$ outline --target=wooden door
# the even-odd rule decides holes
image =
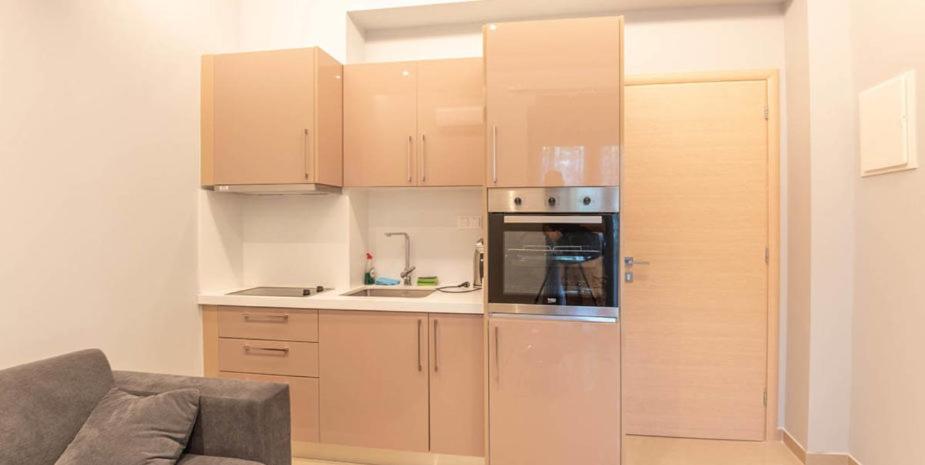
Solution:
[[[618,184],[621,145],[622,51],[622,17],[591,18],[502,23],[486,26],[484,30],[488,150],[487,185],[493,187],[568,186],[606,186]]]
[[[484,181],[484,79],[482,58],[466,58],[462,59],[436,60],[418,62],[418,125],[419,135],[418,144],[419,184],[430,186],[482,186]]]
[[[218,378],[279,383],[290,385],[291,433],[292,439],[296,441],[309,442],[319,442],[319,378],[292,377],[231,372],[219,372]]]
[[[319,320],[321,397],[321,442],[362,447],[416,451],[428,451],[428,323],[426,314],[387,312],[321,311]]]
[[[620,328],[618,323],[595,323],[542,319],[492,318],[489,325],[489,370],[490,434],[489,453],[491,465],[618,465],[620,461],[621,435],[620,403]]]
[[[484,328],[482,315],[464,315],[430,314],[430,436],[431,452],[446,454],[472,456],[484,456]]]
[[[315,112],[316,124],[314,134],[311,134],[313,150],[310,154],[309,178],[314,182],[330,185],[339,186],[343,185],[343,66],[320,48],[316,48],[316,108]]]
[[[213,156],[214,184],[265,184],[306,182],[309,159],[309,133],[314,126],[314,83],[315,51],[310,48],[303,49],[215,55],[212,59],[213,87]]]
[[[624,256],[631,256],[638,263],[625,269],[633,274],[633,283],[623,282],[624,368],[624,415],[626,434],[723,439],[763,440],[765,436],[767,347],[768,270],[766,260],[768,241],[768,122],[765,117],[768,91],[765,80],[627,86],[627,152],[624,162],[622,232]]]
[[[346,186],[407,186],[416,184],[415,140],[417,133],[417,65],[413,62],[395,62],[391,63],[357,64],[344,66],[344,180]]]

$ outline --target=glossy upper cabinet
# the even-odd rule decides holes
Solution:
[[[606,186],[619,185],[619,168],[622,143],[623,17],[597,17],[590,18],[535,21],[491,24],[484,27],[486,102],[486,133],[488,138],[487,185],[491,187]]]
[[[387,312],[329,311],[322,310],[319,315],[320,365],[320,442],[350,446],[427,452],[429,443],[428,400],[428,314]]]
[[[410,62],[357,64],[345,66],[344,131],[345,185],[363,187],[388,186],[482,186],[484,167],[484,104],[482,59],[474,58]]]
[[[419,133],[418,156],[419,165],[418,180],[421,186],[476,186],[484,184],[484,117],[483,66],[481,58],[458,59],[425,61],[418,62],[418,129]]]
[[[415,141],[417,137],[417,67],[415,62],[398,62],[392,63],[358,64],[345,66],[344,101],[344,180],[346,186],[410,186],[415,184]]]
[[[490,465],[619,465],[621,458],[620,361],[620,324],[541,319],[493,317],[489,324],[489,397]]]
[[[429,331],[430,349],[430,450],[435,453],[470,456],[484,456],[484,321],[482,315],[431,314]]]
[[[342,184],[342,65],[318,48],[299,49],[214,55],[204,56],[202,62],[202,180],[203,186],[228,185],[319,183],[338,186]]]

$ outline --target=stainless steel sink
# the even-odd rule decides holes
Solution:
[[[396,289],[374,288],[365,288],[345,294],[343,294],[344,296],[367,297],[393,297],[416,298],[423,298],[435,292],[433,289]]]

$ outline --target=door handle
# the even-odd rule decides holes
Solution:
[[[646,261],[639,261],[635,259],[635,258],[631,256],[628,256],[624,258],[624,262],[625,266],[630,267],[636,265],[650,265],[650,262]]]
[[[413,136],[409,135],[408,138],[408,151],[406,163],[407,163],[406,169],[407,175],[407,182],[410,183],[412,182],[412,168],[413,146]]]
[[[417,325],[417,358],[418,370],[419,372],[423,371],[423,368],[421,352],[421,346],[422,320],[418,318]]]
[[[495,342],[495,373],[496,383],[500,385],[500,344],[499,327],[495,326],[494,336]]]
[[[437,372],[439,371],[438,340],[438,320],[435,319],[433,322],[434,338],[434,371]]]
[[[492,164],[492,182],[496,185],[498,180],[497,173],[497,160],[498,156],[497,145],[497,125],[492,126]]]
[[[426,134],[422,133],[421,138],[421,153],[422,151],[421,160],[421,182],[426,182],[427,177],[426,172],[426,158],[427,154],[426,149]]]

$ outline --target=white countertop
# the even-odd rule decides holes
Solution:
[[[242,306],[288,308],[406,312],[484,314],[483,295],[481,290],[464,293],[447,293],[437,291],[425,297],[419,298],[391,297],[365,297],[341,295],[364,288],[413,289],[433,289],[432,287],[414,286],[364,286],[351,289],[336,289],[305,297],[288,297],[227,295],[243,289],[236,289],[201,293],[198,298],[198,304],[205,305]]]

